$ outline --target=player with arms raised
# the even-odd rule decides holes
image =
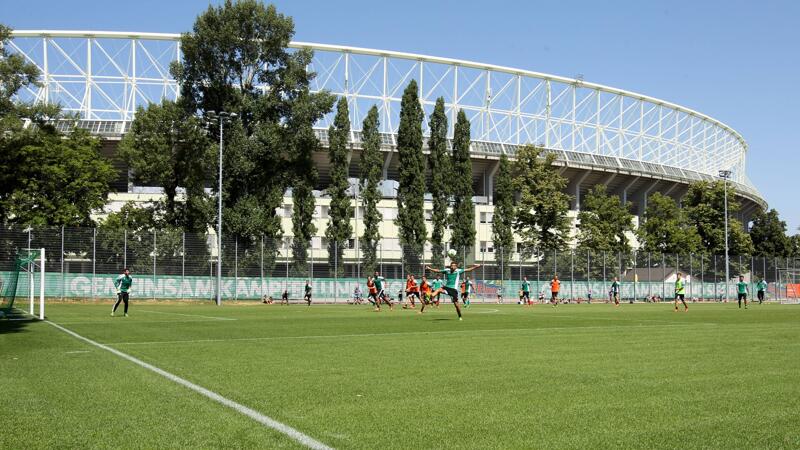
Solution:
[[[470,272],[481,266],[476,264],[467,269],[458,268],[458,263],[454,260],[452,260],[449,267],[438,269],[434,269],[426,265],[426,269],[436,273],[440,273],[444,275],[444,285],[432,293],[434,297],[443,291],[450,296],[458,315],[460,321],[462,319],[461,310],[458,303],[459,295],[458,289],[461,281],[461,276],[465,273]],[[451,250],[450,255],[453,259],[456,255],[454,250]],[[420,312],[421,314],[424,310],[424,303]]]

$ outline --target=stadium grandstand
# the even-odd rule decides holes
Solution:
[[[394,220],[397,214],[396,195],[398,172],[396,136],[402,90],[412,78],[417,80],[426,117],[432,112],[436,97],[445,97],[451,137],[457,111],[464,110],[471,122],[471,148],[477,237],[473,251],[484,261],[492,261],[492,235],[493,191],[501,153],[513,158],[520,145],[535,144],[556,155],[555,164],[569,181],[566,191],[573,197],[571,215],[580,210],[582,194],[598,183],[633,204],[633,212],[641,216],[652,193],[659,192],[679,200],[692,182],[718,179],[720,170],[728,171],[741,208],[737,214],[744,225],[766,202],[746,176],[747,144],[742,136],[726,124],[694,110],[653,97],[572,78],[482,63],[390,51],[293,41],[291,48],[313,48],[314,58],[308,69],[317,73],[311,85],[313,91],[326,90],[349,100],[352,153],[350,171],[354,207],[359,203],[355,187],[361,143],[360,125],[371,105],[379,106],[384,160],[381,209],[384,220],[381,227],[383,260],[400,260],[401,250]],[[102,154],[113,160],[119,174],[107,210],[116,210],[129,201],[151,202],[163,195],[159,186],[136,186],[130,180],[128,168],[114,157],[121,137],[128,131],[137,108],[164,99],[176,99],[180,92],[169,72],[169,63],[181,57],[179,34],[84,31],[15,30],[9,46],[41,70],[41,87],[31,86],[19,94],[19,100],[60,104],[66,112],[78,114],[79,121],[58,123],[64,132],[73,126],[84,128],[103,139]],[[314,126],[321,147],[314,157],[319,172],[315,218],[318,230],[311,247],[322,257],[327,247],[324,236],[329,200],[323,193],[330,179],[327,130],[333,118],[333,111]],[[283,207],[276,211],[284,220],[284,236],[291,236],[291,193],[287,191]],[[346,259],[357,259],[357,236],[344,254]],[[356,237],[362,208],[355,208]]]

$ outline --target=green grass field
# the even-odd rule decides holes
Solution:
[[[374,312],[367,306],[229,305],[133,303],[129,318],[109,317],[110,305],[82,304],[49,304],[47,318],[81,335],[135,357],[253,409],[335,448],[666,448],[800,448],[800,306],[756,305],[745,311],[732,304],[691,305],[689,313],[672,313],[671,304],[623,305],[618,310],[606,304],[521,307],[517,305],[473,305],[459,323],[450,304],[420,316],[413,311]],[[116,355],[82,341],[46,323],[0,321],[0,378],[4,387],[0,407],[4,424],[0,448],[300,448],[297,442],[237,412]]]

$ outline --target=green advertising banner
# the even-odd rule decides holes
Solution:
[[[186,277],[167,275],[135,275],[130,295],[134,298],[149,299],[213,299],[216,294],[216,277]],[[117,295],[113,282],[119,274],[74,274],[46,273],[45,296],[50,297],[112,299]],[[302,299],[306,278],[291,278],[223,277],[221,287],[222,299],[255,300],[267,295],[279,300],[284,289],[288,290],[290,299]],[[366,280],[350,278],[330,279],[311,279],[313,299],[323,301],[343,301],[352,297],[357,285],[366,297]],[[522,283],[516,280],[507,280],[502,284],[495,280],[475,280],[474,296],[478,299],[496,301],[498,292],[502,290],[505,302],[514,301],[518,298]],[[599,281],[572,283],[562,280],[560,298],[587,299],[590,292],[593,300],[607,300],[610,284]],[[639,283],[621,283],[621,298],[643,300],[649,296],[656,295],[666,299],[673,298],[674,283]],[[706,283],[692,282],[686,284],[686,298],[690,299],[694,297],[707,299],[718,298],[724,294],[725,287],[724,283]],[[541,293],[549,299],[550,291],[549,282],[531,281],[531,296],[535,299]],[[404,280],[387,280],[386,292],[395,300],[404,286]],[[17,289],[17,297],[25,297],[28,293],[28,276],[21,273]],[[729,286],[731,296],[735,296],[735,286],[732,282]],[[10,272],[0,272],[3,281],[9,278]],[[38,274],[34,283],[38,297]],[[771,283],[769,291],[774,292],[775,286]]]

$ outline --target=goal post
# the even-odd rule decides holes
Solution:
[[[778,280],[775,291],[777,299],[782,303],[800,303],[800,269],[792,268],[778,268],[779,279]]]
[[[20,250],[14,260],[13,270],[6,273],[0,289],[0,316],[9,316],[15,314],[24,314],[24,309],[14,307],[18,295],[24,295],[28,297],[29,303],[28,314],[41,320],[45,319],[45,296],[46,274],[45,268],[46,257],[44,248],[32,249],[26,248]],[[38,290],[38,315],[35,307]]]

